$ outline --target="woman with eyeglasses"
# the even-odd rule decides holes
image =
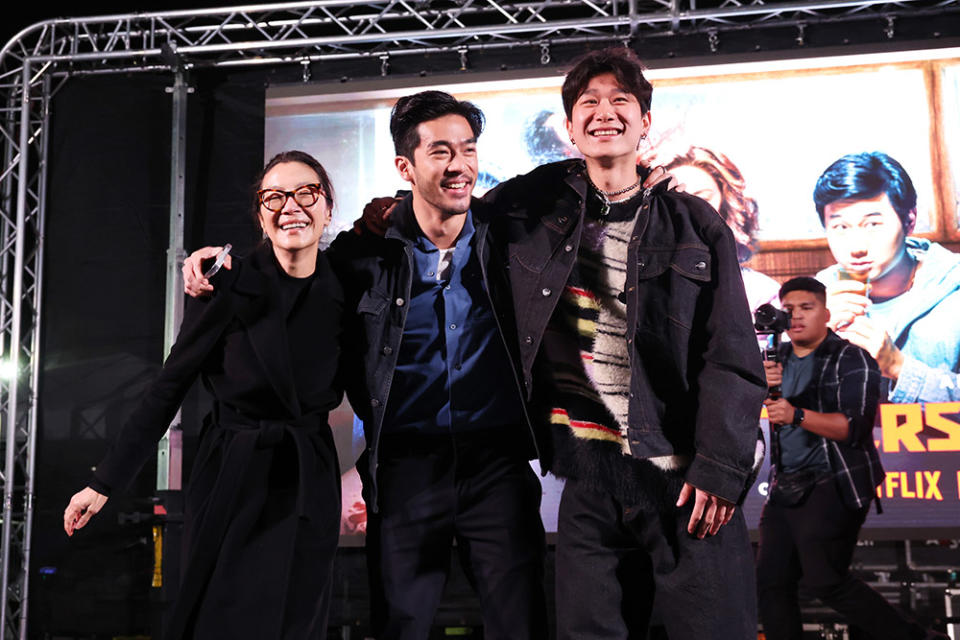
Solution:
[[[211,277],[215,289],[209,297],[188,300],[179,336],[161,372],[103,460],[97,466],[88,486],[73,496],[64,513],[64,528],[70,536],[103,507],[112,491],[123,490],[150,457],[198,374],[214,397],[213,409],[204,422],[199,448],[185,496],[184,561],[181,585],[168,634],[168,638],[325,638],[334,553],[337,547],[340,515],[339,465],[327,416],[343,396],[336,383],[344,295],[318,244],[331,218],[334,191],[325,170],[313,157],[301,151],[286,151],[269,160],[256,182],[256,217],[266,236],[264,242],[248,257]]]

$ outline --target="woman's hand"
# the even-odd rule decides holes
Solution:
[[[72,536],[75,530],[84,527],[93,516],[100,511],[109,498],[89,487],[87,487],[72,496],[64,513],[64,529],[68,536]]]
[[[204,276],[203,261],[216,257],[224,247],[204,247],[193,252],[184,260],[181,270],[184,282],[184,292],[194,298],[211,295],[214,289],[208,279]],[[232,266],[232,257],[228,254],[223,263],[223,267],[229,270]]]

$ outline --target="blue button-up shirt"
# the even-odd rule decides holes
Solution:
[[[505,346],[499,336],[495,318],[484,285],[475,246],[476,236],[471,212],[467,212],[463,229],[458,237],[447,269],[440,263],[441,251],[422,234],[413,245],[413,278],[408,310],[384,421],[384,434],[414,431],[434,434],[511,425],[522,421],[522,408]],[[438,266],[443,277],[438,279]]]

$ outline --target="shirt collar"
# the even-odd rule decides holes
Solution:
[[[464,215],[466,216],[463,227],[454,244],[454,248],[458,246],[462,243],[469,244],[475,230],[473,221],[472,210],[468,210]],[[422,252],[429,253],[439,251],[435,244],[430,240],[421,232],[416,239],[414,243],[415,248]]]

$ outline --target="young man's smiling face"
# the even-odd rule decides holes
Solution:
[[[891,204],[886,192],[872,198],[855,200],[840,200],[824,206],[824,223],[829,247],[834,257],[843,269],[855,279],[863,281],[874,280],[891,269],[903,256],[905,251],[905,237],[912,227],[916,214],[911,214],[905,230],[903,222]]]
[[[635,162],[637,148],[642,135],[646,133],[650,125],[650,112],[644,113],[636,96],[621,87],[615,76],[611,72],[594,76],[573,104],[570,118],[567,122],[567,131],[582,154],[589,158],[610,160],[629,156]]]
[[[471,196],[478,172],[477,140],[467,119],[458,114],[450,114],[418,124],[419,145],[414,149],[413,159],[397,155],[396,165],[403,179],[410,183],[413,191],[415,206],[428,208],[445,215],[464,214],[470,207]]]

